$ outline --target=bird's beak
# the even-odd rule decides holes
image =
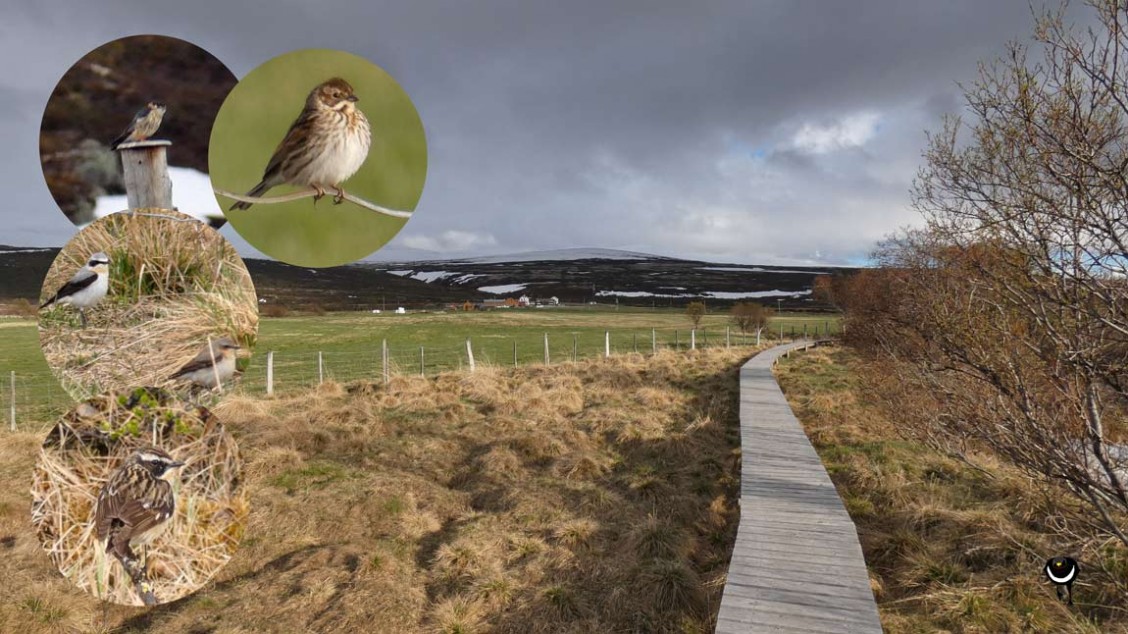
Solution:
[[[351,102],[355,102],[359,101],[359,98],[355,95],[349,95],[346,99]]]
[[[180,467],[185,465],[185,463],[180,461],[176,461],[169,464],[168,468],[173,468]]]

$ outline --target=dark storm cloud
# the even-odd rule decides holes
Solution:
[[[998,56],[1007,40],[1026,37],[1032,24],[1026,0],[926,2],[605,2],[380,3],[358,0],[350,3],[272,2],[269,11],[228,2],[108,2],[67,8],[50,2],[26,2],[7,10],[0,53],[25,65],[6,64],[0,76],[1,131],[15,143],[4,156],[0,178],[14,204],[1,212],[16,234],[1,241],[59,245],[70,233],[40,181],[35,141],[42,105],[58,77],[80,56],[108,39],[149,31],[180,37],[207,48],[240,76],[269,58],[296,48],[332,47],[363,55],[388,70],[413,97],[428,132],[430,170],[418,214],[388,249],[423,248],[464,254],[584,246],[627,248],[670,255],[759,262],[817,258],[841,262],[863,256],[881,235],[914,220],[906,193],[925,141],[923,131],[960,106],[958,82],[974,78],[976,60]]]

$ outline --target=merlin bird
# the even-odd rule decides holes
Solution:
[[[163,478],[169,471],[184,464],[175,460],[165,451],[155,447],[147,447],[134,452],[113,473],[99,493],[95,504],[94,523],[97,540],[106,540],[106,552],[114,555],[124,562],[132,562],[137,559],[131,547],[147,545],[166,530],[175,509],[175,500],[171,484]]]
[[[143,141],[155,134],[161,124],[166,108],[165,104],[155,101],[149,101],[145,107],[139,110],[125,130],[110,145],[111,149],[116,149],[121,143]]]
[[[1056,592],[1059,600],[1064,600],[1062,589],[1065,588],[1068,594],[1068,604],[1073,606],[1072,591],[1072,586],[1079,572],[1079,565],[1072,557],[1053,557],[1047,561],[1043,570],[1048,579],[1056,585]]]
[[[105,253],[99,252],[91,255],[85,266],[77,271],[73,277],[48,299],[39,306],[41,310],[55,304],[62,305],[71,305],[78,308],[83,328],[87,324],[83,309],[92,307],[101,301],[107,294],[109,276],[108,272],[109,258]]]
[[[235,353],[240,347],[231,337],[221,337],[204,346],[202,350],[190,361],[169,378],[173,380],[183,380],[206,389],[214,389],[221,386],[234,375],[236,367]]]
[[[246,196],[257,197],[278,185],[312,186],[316,191],[315,201],[324,196],[326,188],[335,190],[334,202],[340,203],[344,194],[341,183],[353,175],[365,161],[371,144],[371,134],[368,120],[355,104],[359,100],[349,82],[339,78],[333,78],[315,87],[309,94],[303,109],[275,150],[266,167],[261,182],[248,192]],[[237,202],[229,209],[248,209],[253,203]]]

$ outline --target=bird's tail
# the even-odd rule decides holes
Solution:
[[[57,299],[57,295],[53,295],[39,306],[40,311],[41,310],[50,306],[55,303]]]
[[[258,197],[273,186],[265,179],[257,185],[254,188],[247,192],[246,196],[251,197]],[[239,201],[232,205],[228,210],[233,210],[238,209],[242,210],[249,209],[252,205],[252,203]]]
[[[110,143],[110,150],[116,150],[118,146],[126,141],[129,137],[132,132],[128,131],[123,133],[115,139]]]

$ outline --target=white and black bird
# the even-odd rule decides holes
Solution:
[[[165,477],[174,469],[183,465],[164,450],[154,447],[147,447],[134,452],[115,470],[99,493],[95,504],[94,523],[97,540],[106,541],[106,552],[114,555],[124,563],[137,560],[132,547],[148,545],[166,530],[175,511],[175,497],[171,483]]]
[[[225,336],[214,340],[203,348],[196,356],[169,378],[173,380],[182,380],[210,390],[220,387],[234,375],[236,368],[236,351],[241,347],[230,337]]]
[[[1049,559],[1044,568],[1044,573],[1051,582],[1055,584],[1059,600],[1066,599],[1063,595],[1063,587],[1067,593],[1069,605],[1073,605],[1072,592],[1072,586],[1079,572],[1079,565],[1073,558],[1062,556]]]
[[[87,325],[84,310],[97,304],[106,296],[109,286],[109,258],[105,253],[99,252],[91,255],[85,266],[77,271],[73,277],[48,299],[41,304],[39,308],[43,309],[55,305],[71,305],[78,309],[83,326]]]

